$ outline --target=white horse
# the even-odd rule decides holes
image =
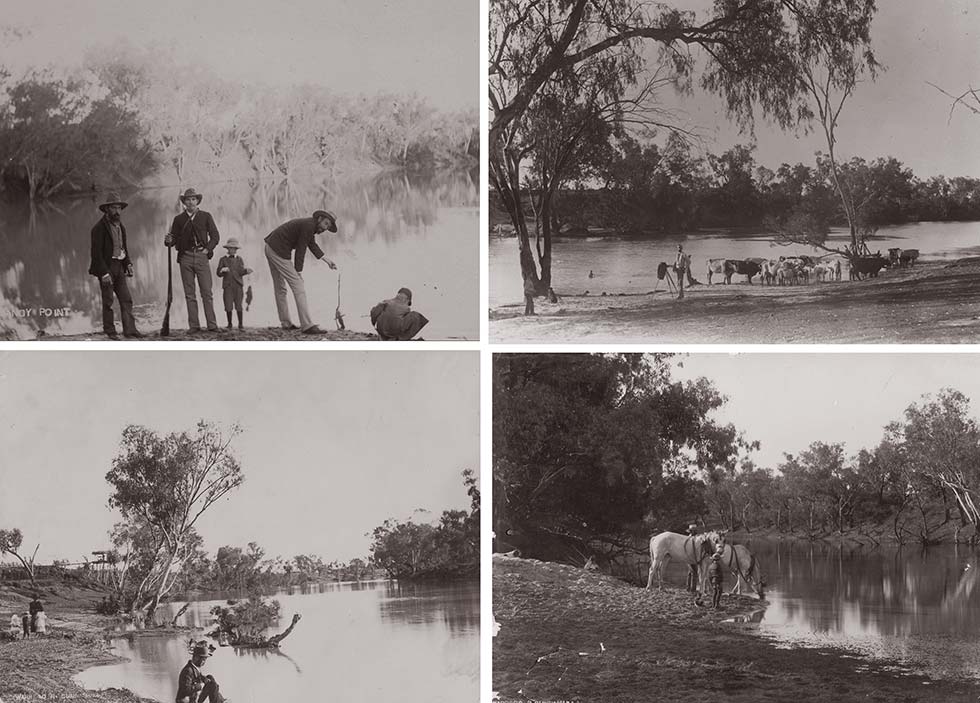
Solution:
[[[662,571],[672,558],[691,566],[696,566],[705,558],[715,552],[715,545],[721,542],[721,536],[715,530],[690,536],[670,532],[665,532],[652,536],[649,546],[651,563],[648,576],[647,589],[652,588],[654,574],[657,574],[659,586],[662,589]]]
[[[735,578],[735,584],[730,593],[741,595],[741,584],[743,580],[755,593],[760,599],[764,597],[764,591],[766,584],[761,573],[761,568],[758,561],[748,548],[740,544],[724,544],[721,550],[721,566],[729,570]],[[702,580],[702,592],[707,592],[706,575]],[[706,573],[706,569],[701,572]]]

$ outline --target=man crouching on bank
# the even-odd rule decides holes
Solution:
[[[205,675],[201,670],[210,654],[210,648],[203,642],[194,645],[191,658],[179,674],[178,689],[175,703],[227,703],[227,699],[221,695],[218,684],[211,675]]]

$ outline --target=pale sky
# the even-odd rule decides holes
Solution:
[[[72,559],[108,545],[106,533],[119,517],[106,507],[111,488],[104,478],[118,450],[123,427],[141,423],[161,433],[193,428],[199,418],[241,424],[245,431],[233,444],[245,477],[244,485],[208,510],[197,525],[212,556],[218,547],[257,541],[269,556],[315,553],[327,560],[368,556],[370,539],[364,536],[390,517],[406,519],[419,507],[438,517],[444,509],[470,507],[460,471],[469,467],[479,473],[479,355],[475,352],[226,351],[102,352],[36,351],[0,353],[0,527],[20,527],[30,548],[40,541],[39,560]]]
[[[903,353],[743,354],[739,355],[698,353],[678,356],[674,362],[683,364],[683,368],[675,368],[674,377],[684,380],[701,376],[709,378],[729,402],[715,416],[722,424],[730,422],[743,431],[747,439],[761,441],[761,450],[752,454],[758,466],[773,468],[782,461],[784,452],[795,454],[817,441],[828,443],[844,442],[846,456],[854,456],[862,448],[873,449],[882,438],[884,426],[894,420],[901,420],[905,409],[928,393],[933,394],[946,387],[956,388],[970,398],[974,417],[980,417],[980,357],[975,354],[953,353]]]
[[[324,85],[339,93],[420,93],[442,109],[477,108],[479,96],[479,3],[475,0],[330,0],[281,0],[273,3],[254,0],[73,0],[33,0],[29,2],[0,1],[0,24],[30,30],[32,36],[4,51],[4,61],[18,67],[26,65],[77,65],[88,48],[124,39],[137,46],[171,46],[187,64],[207,67],[229,80],[275,84],[311,83]]]
[[[935,175],[980,177],[980,117],[958,107],[950,119],[951,100],[926,83],[931,82],[958,96],[970,87],[980,88],[980,6],[973,0],[878,0],[878,12],[872,24],[872,41],[878,60],[888,68],[874,82],[861,84],[844,108],[837,131],[837,152],[846,159],[857,155],[868,159],[894,155],[922,179]],[[799,137],[779,131],[758,121],[756,162],[775,170],[782,162],[812,164],[815,150],[828,151],[822,132]],[[681,101],[689,121],[703,130],[706,149],[716,154],[736,144],[750,141],[726,120],[723,103],[696,89],[694,98]],[[675,96],[663,95],[666,105],[678,103]],[[681,2],[687,6],[702,6],[703,2]]]

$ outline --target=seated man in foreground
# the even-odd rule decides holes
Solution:
[[[212,676],[203,674],[201,669],[210,655],[210,650],[207,644],[201,642],[194,645],[191,658],[180,672],[176,699],[176,703],[227,703],[226,699],[220,694],[218,684]]]
[[[412,293],[410,289],[402,287],[398,292],[395,298],[383,301],[372,308],[370,315],[372,324],[376,329],[381,340],[386,341],[394,340],[401,341],[408,341],[414,338],[429,321],[425,316],[411,309],[412,301]]]

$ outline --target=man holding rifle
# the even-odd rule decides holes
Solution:
[[[164,241],[166,246],[175,246],[187,307],[190,333],[202,333],[195,290],[197,284],[200,290],[208,331],[217,332],[221,331],[217,324],[213,304],[213,285],[209,262],[219,241],[219,233],[211,214],[198,208],[204,197],[193,188],[188,188],[179,198],[185,210],[176,216]]]
[[[292,290],[296,305],[301,329],[304,334],[318,335],[327,333],[311,321],[302,275],[306,250],[310,250],[317,259],[325,262],[330,269],[336,270],[335,263],[326,258],[316,241],[315,235],[327,231],[337,233],[336,217],[328,211],[316,210],[312,217],[293,219],[279,226],[265,238],[265,254],[271,270],[279,319],[284,330],[297,329],[290,319],[287,294],[287,287]]]

